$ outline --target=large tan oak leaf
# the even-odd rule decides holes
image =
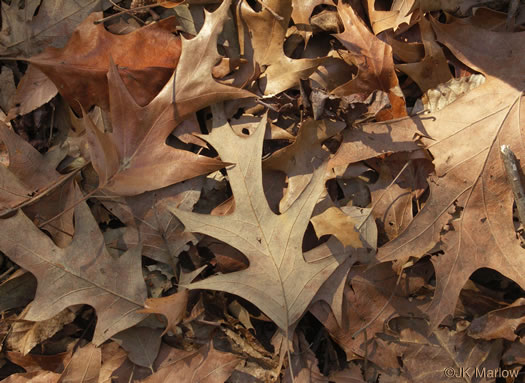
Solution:
[[[498,271],[525,288],[525,251],[516,239],[513,221],[513,198],[499,153],[501,145],[508,144],[522,163],[525,158],[524,140],[525,116],[522,92],[525,87],[525,48],[523,44],[525,33],[501,33],[488,31],[463,23],[445,25],[433,22],[438,41],[444,44],[464,63],[487,76],[487,82],[435,114],[390,123],[389,128],[393,131],[399,128],[421,128],[429,138],[421,139],[433,156],[436,173],[430,180],[430,196],[425,206],[401,235],[381,248],[377,255],[380,261],[398,260],[400,266],[411,257],[419,258],[440,242],[444,254],[432,258],[436,273],[436,289],[433,301],[428,311],[433,327],[437,326],[448,315],[453,313],[460,291],[472,273],[481,268],[490,268]],[[472,44],[472,41],[483,41],[483,44]]]
[[[267,119],[263,118],[253,135],[240,137],[236,135],[219,111],[215,109],[213,133],[203,137],[217,150],[223,160],[234,164],[227,169],[230,183],[235,201],[235,211],[227,216],[204,215],[171,208],[172,212],[180,219],[188,231],[203,233],[225,242],[243,253],[250,261],[249,267],[241,271],[214,276],[188,285],[188,289],[207,289],[223,291],[238,295],[254,304],[273,320],[285,332],[299,319],[322,284],[348,255],[342,247],[332,248],[333,242],[326,243],[302,255],[302,240],[314,207],[324,188],[325,165],[317,166],[310,183],[284,214],[277,215],[270,209],[263,190],[261,160],[263,142]],[[315,258],[314,262],[308,262],[304,259]]]
[[[147,105],[143,107],[138,105],[124,84],[115,65],[111,65],[108,75],[110,108],[113,130],[112,134],[102,133],[88,118],[84,119],[87,131],[93,165],[99,176],[99,189],[125,196],[134,195],[168,186],[218,169],[224,166],[222,162],[214,159],[171,147],[166,144],[167,136],[190,114],[211,104],[228,99],[254,96],[245,90],[218,83],[212,76],[212,69],[221,57],[217,51],[217,38],[222,29],[231,1],[227,0],[213,13],[206,13],[206,20],[198,35],[190,40],[182,39],[182,53],[176,69],[172,77],[157,96]]]
[[[48,320],[64,309],[72,305],[85,304],[91,305],[96,311],[98,319],[93,339],[94,344],[99,345],[118,332],[133,326],[145,318],[144,314],[136,313],[136,310],[142,308],[147,295],[146,287],[142,275],[140,255],[140,247],[133,248],[116,259],[111,256],[106,249],[103,236],[85,201],[75,208],[75,233],[71,244],[65,248],[57,247],[50,238],[36,227],[21,211],[9,219],[1,220],[0,243],[0,250],[20,266],[34,274],[38,281],[38,285],[35,297],[24,319],[34,321]]]

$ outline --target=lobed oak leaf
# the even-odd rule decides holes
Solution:
[[[290,88],[298,85],[299,80],[308,78],[326,58],[306,59],[292,59],[285,55],[283,45],[292,12],[292,0],[270,0],[265,2],[265,7],[261,12],[255,12],[244,0],[241,5],[241,17],[246,24],[250,33],[254,59],[257,64],[266,69],[260,78],[262,87],[265,95],[274,95]]]
[[[405,73],[415,81],[423,93],[430,89],[434,88],[440,84],[445,83],[453,78],[449,68],[448,63],[443,50],[435,40],[434,33],[429,22],[426,18],[422,18],[419,23],[419,27],[425,51],[425,55],[421,61],[396,65],[396,68]]]
[[[368,14],[372,28],[372,29],[376,35],[385,30],[392,29],[396,31],[402,24],[406,24],[410,25],[414,9],[414,5],[416,4],[416,0],[394,0],[389,11],[375,10],[375,0],[367,0],[367,6]]]
[[[191,210],[200,197],[203,181],[202,176],[161,189],[144,193],[139,195],[116,199],[112,198],[103,201],[104,206],[109,210],[127,226],[122,241],[126,249],[142,244],[142,255],[166,264],[175,266],[179,255],[186,247],[189,242],[197,243],[198,239],[194,234],[183,231],[183,226],[171,213],[165,206],[169,203],[173,203],[184,209]]]
[[[292,0],[292,12],[291,16],[295,24],[298,28],[305,41],[305,45],[307,44],[312,35],[312,31],[307,29],[311,28],[310,26],[310,18],[314,10],[314,8],[320,5],[334,5],[333,0]]]
[[[513,197],[499,153],[501,144],[509,145],[518,158],[524,158],[523,139],[523,106],[525,102],[522,93],[524,88],[523,33],[501,33],[484,30],[461,22],[445,25],[434,22],[433,26],[439,41],[444,44],[464,63],[487,76],[485,83],[433,114],[387,124],[393,131],[400,126],[422,127],[429,138],[420,139],[434,158],[436,174],[430,178],[430,195],[424,207],[401,235],[381,248],[377,256],[380,261],[395,260],[402,266],[410,257],[419,258],[440,242],[444,254],[432,257],[436,273],[436,289],[432,303],[428,310],[433,329],[454,311],[460,291],[472,273],[481,268],[490,268],[498,271],[525,288],[524,268],[525,264],[524,251],[515,237],[512,208]],[[471,45],[473,39],[484,41],[484,45]]]
[[[79,113],[79,104],[88,111],[95,104],[106,110],[109,108],[108,83],[106,76],[110,66],[110,58],[119,65],[119,71],[123,82],[137,104],[143,106],[148,104],[158,93],[170,78],[181,54],[181,40],[172,33],[176,30],[177,21],[175,17],[165,19],[124,35],[113,34],[107,31],[102,23],[98,24],[93,23],[104,16],[99,11],[88,16],[75,30],[64,48],[48,47],[45,51],[26,60],[45,74],[55,85],[74,110]],[[19,89],[18,93],[23,93],[25,89]]]
[[[201,137],[215,147],[222,159],[235,164],[227,169],[236,209],[231,214],[223,216],[204,215],[185,211],[172,207],[171,211],[185,226],[186,230],[206,234],[233,246],[247,257],[250,263],[249,267],[240,271],[211,277],[188,285],[188,289],[207,289],[223,291],[238,295],[248,300],[260,309],[282,329],[286,332],[301,317],[314,295],[323,283],[348,256],[349,249],[336,248],[331,254],[332,248],[325,244],[302,255],[302,240],[314,207],[324,188],[325,165],[315,165],[312,179],[303,192],[284,214],[277,215],[270,209],[263,190],[261,162],[263,140],[267,121],[265,116],[252,136],[242,137],[235,134],[226,120],[222,111],[217,106],[214,110],[214,125],[211,135]],[[310,253],[315,253],[316,261],[308,262],[304,258],[311,258]]]
[[[287,210],[290,206],[304,190],[312,178],[313,164],[308,160],[313,156],[322,159],[329,157],[329,152],[322,147],[323,142],[342,131],[346,124],[339,121],[321,120],[318,121],[310,119],[302,123],[296,139],[292,144],[275,152],[268,158],[263,161],[263,169],[268,170],[278,170],[284,172],[287,176],[288,187],[284,195],[279,204],[279,210],[281,213]]]
[[[172,77],[159,94],[147,105],[142,107],[137,104],[127,89],[115,65],[111,65],[108,75],[111,119],[114,131],[110,134],[101,132],[89,119],[84,119],[90,145],[92,163],[100,178],[99,188],[111,193],[127,196],[157,189],[222,168],[225,164],[218,160],[171,147],[166,144],[166,139],[176,126],[192,113],[212,103],[233,98],[251,97],[253,94],[245,90],[221,84],[213,79],[212,70],[220,57],[217,51],[217,38],[225,21],[231,0],[227,0],[213,13],[207,13],[205,23],[197,36],[190,40],[182,39],[182,53],[176,69]]]
[[[391,46],[385,43],[373,35],[365,24],[356,14],[350,5],[340,3],[337,8],[344,26],[344,32],[334,35],[344,46],[349,51],[345,53],[345,59],[349,64],[357,66],[358,70],[357,77],[334,89],[332,93],[338,96],[358,94],[364,100],[375,90],[382,90],[388,93],[391,105],[391,116],[382,119],[388,119],[406,116],[405,104],[399,87],[399,83],[395,71]]]
[[[136,313],[137,309],[142,308],[146,295],[146,288],[142,275],[140,257],[140,247],[133,248],[117,259],[110,256],[105,246],[103,237],[86,203],[80,203],[75,209],[75,233],[71,244],[65,248],[58,247],[20,211],[13,217],[2,220],[2,231],[0,235],[0,250],[14,262],[34,274],[38,281],[36,295],[24,319],[34,321],[39,321],[48,319],[67,307],[79,304],[89,304],[95,308],[98,318],[93,341],[97,346],[116,333],[132,326],[144,319],[144,315]]]

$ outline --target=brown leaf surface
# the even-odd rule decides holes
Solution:
[[[15,0],[8,5],[2,2],[2,29],[0,33],[0,54],[4,55],[13,54],[20,54],[31,55],[39,52],[48,44],[59,46],[64,45],[68,37],[79,24],[94,11],[100,11],[102,7],[98,0],[84,0],[76,1],[48,0],[23,2],[19,0]]]
[[[207,15],[205,24],[197,36],[190,40],[182,39],[182,55],[173,76],[159,94],[146,106],[142,107],[137,104],[127,89],[115,65],[111,65],[109,73],[111,117],[114,132],[110,134],[100,132],[89,119],[85,119],[93,164],[100,178],[99,188],[120,195],[134,195],[160,188],[219,169],[224,166],[224,162],[168,146],[165,141],[168,136],[183,119],[192,113],[212,103],[231,98],[240,98],[253,96],[250,92],[218,83],[212,77],[211,70],[220,57],[216,47],[217,37],[227,16],[227,11],[231,0],[227,0],[217,11]],[[195,64],[194,57],[199,57],[199,62]]]
[[[385,43],[373,35],[367,27],[350,6],[340,3],[337,8],[345,29],[344,32],[334,36],[349,50],[345,54],[345,61],[356,66],[358,70],[357,77],[331,91],[336,95],[341,96],[357,94],[364,100],[375,90],[382,90],[388,93],[392,108],[393,118],[406,116],[403,99],[400,95],[398,79],[395,73],[391,46]]]
[[[38,321],[48,319],[68,306],[79,304],[91,304],[97,312],[98,320],[93,340],[94,344],[100,344],[116,333],[134,325],[145,317],[134,312],[142,307],[147,294],[140,266],[140,248],[131,249],[118,259],[112,258],[106,250],[103,237],[86,203],[81,203],[75,209],[75,234],[72,242],[67,248],[59,248],[21,212],[10,218],[2,220],[3,231],[0,235],[0,250],[21,266],[34,274],[39,282],[35,298],[24,319]]]
[[[214,276],[186,286],[191,289],[202,288],[229,292],[240,296],[252,302],[274,321],[281,329],[286,330],[300,318],[316,291],[347,255],[343,253],[326,254],[324,258],[312,263],[305,262],[301,247],[302,239],[314,206],[323,189],[325,167],[318,165],[308,186],[285,213],[276,216],[269,207],[262,187],[261,152],[266,123],[266,117],[262,120],[255,133],[247,137],[238,137],[216,108],[215,113],[214,127],[211,134],[203,137],[218,151],[222,159],[235,164],[227,169],[235,202],[235,212],[226,216],[201,215],[172,208],[172,212],[182,221],[187,231],[194,231],[209,235],[231,245],[243,253],[250,260],[250,266],[246,269],[233,273]]]
[[[261,87],[266,95],[274,95],[287,89],[298,85],[300,79],[305,79],[316,70],[317,66],[324,60],[323,58],[313,59],[293,59],[285,55],[283,44],[292,12],[292,0],[267,0],[261,12],[255,12],[246,1],[242,1],[241,15],[251,34],[251,43],[253,47],[255,63],[266,69],[261,77]]]
[[[519,158],[525,155],[521,143],[523,120],[522,106],[523,72],[523,60],[518,59],[523,49],[521,42],[523,33],[500,33],[483,30],[461,23],[445,25],[433,23],[438,39],[463,61],[487,76],[487,81],[443,109],[428,116],[388,124],[389,129],[395,130],[400,126],[416,128],[421,125],[429,138],[421,139],[434,157],[436,176],[430,178],[430,197],[421,211],[402,234],[379,250],[378,257],[381,261],[398,260],[400,265],[412,257],[420,258],[439,241],[443,242],[444,255],[433,257],[437,280],[437,286],[433,301],[428,312],[434,327],[454,310],[460,290],[473,272],[484,267],[495,269],[524,287],[525,279],[521,270],[525,269],[523,250],[515,237],[512,215],[512,194],[507,182],[499,152],[501,144],[508,144]],[[482,46],[467,43],[474,37],[487,43]]]
[[[297,135],[296,141],[286,147],[275,152],[268,158],[263,161],[263,170],[276,170],[284,172],[287,176],[288,186],[279,204],[279,210],[281,213],[287,210],[304,190],[312,178],[312,173],[314,169],[312,161],[312,157],[316,158],[322,161],[328,158],[329,152],[322,147],[323,142],[340,132],[345,126],[342,122],[338,121],[322,120],[318,121],[309,119],[303,122]]]
[[[156,96],[171,76],[181,54],[181,40],[172,34],[178,24],[174,16],[124,35],[118,35],[108,32],[102,24],[94,24],[94,21],[102,18],[102,12],[95,12],[90,15],[78,26],[65,47],[59,49],[50,47],[40,54],[27,60],[50,78],[73,109],[80,114],[79,102],[86,111],[96,104],[106,110],[109,106],[108,85],[106,77],[112,59],[117,64],[122,80],[138,105],[145,106]]]
[[[62,373],[57,383],[98,383],[101,365],[101,349],[90,343],[82,347],[77,349]]]
[[[130,248],[142,244],[142,255],[167,264],[175,265],[179,254],[183,251],[189,242],[197,242],[196,236],[183,231],[183,226],[171,213],[165,205],[172,203],[183,209],[191,210],[200,197],[200,191],[203,182],[202,178],[196,178],[161,189],[120,199],[109,198],[104,201],[104,205],[127,226],[122,241],[126,248]]]
[[[113,340],[129,353],[127,356],[129,360],[139,366],[147,367],[153,370],[153,364],[158,355],[161,343],[161,330],[147,327],[138,327],[136,326],[120,332],[112,337]]]
[[[170,381],[175,381],[183,383],[194,383],[199,382],[208,383],[223,382],[227,380],[241,359],[233,353],[227,353],[219,351],[210,344],[204,346],[196,351],[186,351],[174,348],[171,349],[169,354],[160,364],[157,372],[142,382],[147,383],[162,383]]]
[[[161,314],[166,318],[167,322],[166,328],[162,334],[163,335],[169,331],[176,333],[176,327],[182,320],[185,313],[188,300],[188,290],[183,289],[183,290],[169,296],[157,298],[150,298],[146,300],[144,307],[146,307],[139,312],[151,314]]]
[[[57,184],[61,176],[56,170],[57,165],[61,158],[54,158],[50,156],[46,158],[4,124],[0,121],[0,140],[5,144],[9,157],[9,167],[0,164],[0,215],[5,214],[9,210],[29,200],[37,194],[44,192]]]

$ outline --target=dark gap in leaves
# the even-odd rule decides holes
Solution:
[[[520,286],[497,271],[489,268],[480,268],[473,273],[470,277],[471,280],[496,292],[500,292],[505,300],[510,303],[516,300],[516,299],[525,297],[525,291]]]

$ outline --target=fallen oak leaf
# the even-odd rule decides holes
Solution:
[[[265,6],[260,12],[254,11],[246,1],[242,1],[240,14],[242,19],[246,24],[250,32],[253,49],[253,57],[256,63],[262,68],[267,67],[259,80],[265,95],[274,95],[298,85],[300,79],[307,79],[326,58],[306,59],[290,59],[284,52],[284,41],[292,12],[292,0],[269,0],[264,2]]]
[[[172,77],[157,96],[146,107],[140,107],[127,90],[115,65],[111,65],[108,75],[110,99],[110,111],[113,128],[112,134],[102,133],[88,118],[84,119],[89,141],[93,165],[100,179],[98,188],[114,194],[129,196],[160,188],[223,168],[224,162],[168,146],[165,141],[167,137],[179,123],[192,113],[212,103],[233,98],[252,97],[253,93],[216,82],[212,76],[212,70],[220,56],[217,51],[217,39],[227,15],[231,0],[227,0],[213,13],[206,12],[206,20],[198,35],[189,41],[182,37],[182,53],[176,69]]]
[[[182,289],[181,291],[165,297],[155,298],[148,298],[145,303],[144,308],[138,312],[152,314],[161,314],[166,318],[167,324],[165,329],[161,336],[165,335],[169,331],[175,334],[176,332],[176,327],[183,319],[186,309],[189,294],[187,289]]]
[[[79,304],[88,304],[94,307],[98,317],[93,342],[99,345],[116,333],[136,324],[146,317],[142,314],[135,313],[137,309],[142,308],[146,295],[146,288],[142,275],[140,259],[140,247],[135,247],[116,259],[110,256],[105,246],[103,237],[86,203],[82,202],[75,209],[75,233],[71,244],[65,248],[58,247],[20,211],[13,217],[2,220],[2,231],[0,235],[0,250],[14,262],[34,274],[38,281],[35,299],[31,304],[24,319],[38,321],[48,319],[67,307]]]
[[[421,138],[422,142],[433,155],[436,175],[429,178],[430,196],[423,208],[400,236],[379,249],[377,257],[380,261],[395,260],[400,267],[411,258],[420,258],[439,242],[444,254],[432,257],[436,275],[436,288],[433,300],[428,310],[432,328],[437,327],[445,317],[453,313],[461,290],[472,273],[480,268],[490,268],[498,271],[521,286],[525,287],[523,250],[515,237],[512,213],[513,195],[507,183],[504,168],[499,153],[501,144],[509,144],[518,158],[525,158],[522,142],[523,114],[522,110],[524,102],[522,92],[525,86],[522,75],[524,70],[522,41],[524,33],[501,33],[488,31],[458,22],[446,25],[433,22],[438,41],[444,44],[463,62],[486,75],[487,79],[484,84],[464,95],[451,104],[423,119],[417,117],[389,124],[390,129],[396,129],[400,126],[422,127],[430,138]],[[485,42],[484,46],[473,46],[469,43],[474,37]]]
[[[95,12],[88,16],[76,29],[64,48],[49,47],[43,52],[26,60],[45,74],[55,85],[61,94],[76,112],[80,113],[79,103],[87,111],[95,104],[106,110],[109,108],[108,83],[106,76],[110,66],[110,57],[118,64],[122,80],[136,103],[142,106],[147,105],[158,93],[170,78],[181,54],[181,40],[172,34],[176,29],[177,22],[175,17],[165,19],[124,35],[113,34],[107,31],[103,24],[93,24],[102,16],[102,12]]]
[[[387,92],[392,107],[388,118],[380,119],[388,119],[406,116],[405,104],[395,71],[391,46],[385,43],[373,35],[365,24],[356,14],[350,5],[339,3],[337,9],[344,26],[344,32],[334,35],[348,50],[343,57],[350,65],[356,65],[358,69],[357,77],[334,89],[332,93],[338,96],[352,95],[357,94],[364,100],[375,90],[382,90]],[[385,111],[379,113],[384,115]]]
[[[323,160],[329,156],[329,152],[322,147],[323,142],[342,131],[346,124],[339,121],[321,120],[320,121],[309,119],[302,123],[296,139],[293,143],[275,152],[268,158],[263,161],[263,170],[276,170],[284,172],[287,176],[288,187],[284,195],[279,204],[279,210],[281,213],[287,210],[304,190],[312,178],[313,165],[310,160],[312,156]]]
[[[276,216],[268,205],[262,185],[261,157],[263,140],[267,121],[265,116],[253,135],[240,137],[234,133],[219,107],[214,107],[214,126],[211,134],[202,137],[216,149],[224,160],[235,163],[227,170],[235,202],[235,210],[230,215],[222,216],[205,215],[179,210],[174,206],[171,211],[185,226],[186,230],[206,234],[227,243],[243,253],[250,261],[249,267],[241,271],[215,276],[187,285],[188,289],[207,289],[223,291],[235,294],[248,300],[260,309],[286,333],[303,314],[314,295],[323,283],[348,256],[349,249],[338,249],[332,253],[327,245],[317,254],[316,248],[302,255],[302,240],[313,209],[324,187],[325,166],[317,165],[310,183],[285,213]],[[312,252],[318,256],[315,261],[308,262],[304,259]]]

